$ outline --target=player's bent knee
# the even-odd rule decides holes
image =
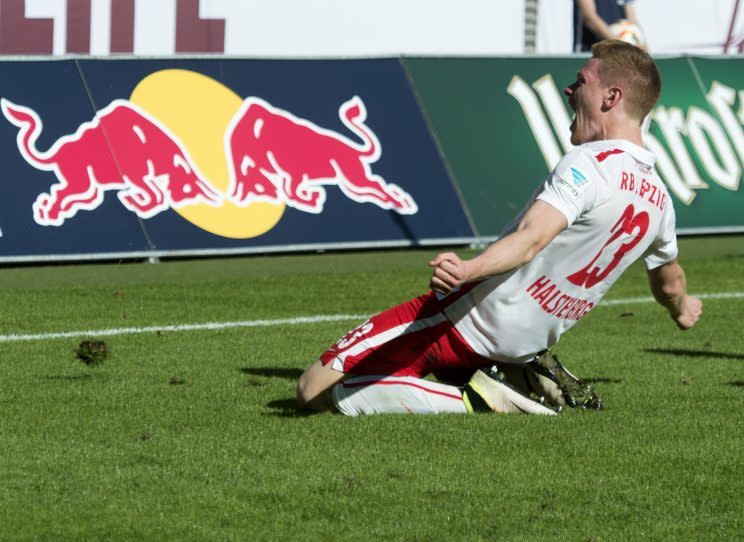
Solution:
[[[321,361],[316,361],[302,374],[297,383],[296,390],[296,398],[298,406],[302,409],[318,411],[325,411],[330,410],[334,407],[331,398],[331,388],[342,379],[344,374],[322,365]]]
[[[307,381],[307,379],[300,378],[297,384],[296,391],[296,400],[299,408],[303,410],[315,411],[320,412],[332,409],[332,401],[330,397],[330,389],[327,393],[319,392],[316,387]]]
[[[298,405],[301,409],[312,410],[313,400],[317,397],[313,392],[312,387],[303,373],[297,383],[296,390],[296,400]]]

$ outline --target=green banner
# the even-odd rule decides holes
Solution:
[[[487,239],[495,237],[523,205],[564,153],[571,149],[569,126],[572,116],[562,90],[574,81],[576,72],[585,61],[585,57],[551,58],[514,58],[408,58],[404,63],[453,177],[458,185],[479,236]],[[658,64],[663,80],[663,92],[658,104],[644,126],[644,143],[657,155],[657,170],[668,186],[677,211],[679,233],[744,232],[744,190],[740,183],[744,154],[744,72],[740,69],[744,60],[736,58],[683,58],[658,59]]]
[[[667,150],[678,171],[678,190],[674,193],[682,203],[675,202],[680,228],[700,229],[715,228],[744,230],[744,189],[740,183],[744,158],[744,133],[741,126],[744,121],[744,60],[727,58],[687,58],[691,81],[681,76],[671,84],[665,80],[665,89],[659,106],[655,110],[651,133],[660,134],[659,140]],[[666,78],[666,62],[662,61],[662,76]],[[664,171],[662,175],[669,185],[670,174]]]

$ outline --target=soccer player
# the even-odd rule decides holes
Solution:
[[[577,146],[562,159],[519,216],[506,228],[499,240],[472,259],[463,260],[451,252],[440,253],[432,261],[431,292],[373,316],[329,348],[301,376],[296,390],[299,406],[318,411],[335,409],[347,415],[395,412],[426,413],[492,411],[555,415],[564,405],[600,408],[601,402],[589,387],[569,373],[549,351],[561,335],[587,314],[633,261],[644,257],[651,292],[681,330],[692,328],[702,313],[702,302],[687,294],[685,274],[677,259],[674,210],[667,190],[654,169],[654,156],[642,146],[641,124],[658,99],[662,85],[655,63],[646,52],[623,41],[607,40],[594,44],[591,56],[565,91],[576,118],[571,122],[571,143]],[[431,373],[440,381],[423,379]]]

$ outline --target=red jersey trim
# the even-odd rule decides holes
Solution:
[[[596,155],[595,156],[598,162],[602,162],[608,157],[615,154],[619,154],[625,152],[621,149],[616,148],[610,150],[601,152]]]

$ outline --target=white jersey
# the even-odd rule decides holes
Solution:
[[[444,299],[444,312],[470,346],[480,354],[493,359],[508,361],[526,361],[557,342],[560,336],[593,308],[627,267],[640,257],[644,257],[647,268],[652,269],[673,260],[677,255],[674,209],[666,188],[653,169],[654,157],[649,151],[624,140],[605,140],[582,145],[569,152],[559,163],[526,207],[538,199],[546,202],[565,215],[569,225],[531,261],[518,269],[462,288],[468,292],[452,293],[450,300]],[[503,235],[515,231],[522,215],[504,230]]]

